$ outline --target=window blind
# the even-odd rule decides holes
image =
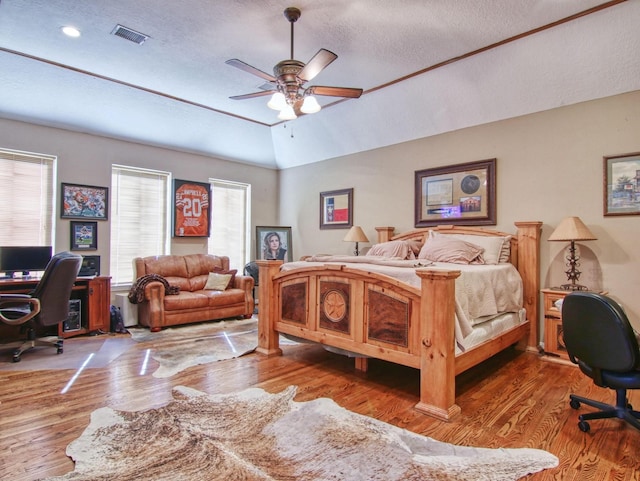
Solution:
[[[208,253],[216,255],[227,255],[230,259],[230,267],[242,273],[244,266],[248,261],[250,249],[249,243],[250,209],[250,185],[242,183],[213,179],[209,179],[212,189],[212,218],[211,233],[208,242]]]
[[[169,193],[170,173],[117,165],[112,165],[110,274],[114,286],[129,284],[134,281],[133,258],[155,255],[164,255],[169,253]]]
[[[54,177],[56,157],[48,155],[5,150],[0,149],[0,203],[3,207],[0,212],[0,245],[11,246],[44,246],[53,245],[54,233],[54,210],[55,192]]]

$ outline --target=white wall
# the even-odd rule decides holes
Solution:
[[[319,230],[319,192],[354,187],[354,224],[362,226],[370,240],[376,240],[375,226],[395,226],[397,233],[414,228],[414,171],[423,169],[497,157],[497,230],[515,232],[514,221],[538,220],[543,222],[543,237],[541,245],[541,282],[543,286],[559,285],[566,280],[563,255],[565,243],[547,241],[550,234],[565,216],[579,216],[599,240],[582,243],[581,283],[595,289],[605,288],[623,303],[635,324],[640,327],[640,270],[638,240],[640,236],[640,216],[603,217],[603,156],[640,152],[640,91],[501,121],[281,171],[280,180],[280,222],[292,226],[294,257],[318,252],[350,254],[354,244],[341,241],[347,230]]]
[[[10,149],[58,156],[57,183],[58,204],[55,208],[56,219],[55,251],[69,250],[70,243],[69,220],[59,218],[59,199],[61,182],[111,187],[111,165],[117,164],[168,171],[172,173],[174,178],[204,182],[211,178],[216,178],[252,184],[252,236],[255,231],[254,225],[275,225],[277,220],[278,186],[278,172],[274,170],[208,157],[65,130],[40,126],[0,118],[0,147]],[[101,255],[101,275],[109,275],[110,220],[98,223],[98,250],[90,254]],[[207,252],[207,240],[203,238],[173,238],[170,252],[178,254]],[[251,249],[255,248],[255,240],[251,239]]]

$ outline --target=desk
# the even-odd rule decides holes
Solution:
[[[101,331],[108,332],[110,328],[110,277],[78,277],[72,290],[71,300],[80,300],[80,324],[77,329],[65,330],[62,323],[58,326],[58,335],[64,338]],[[0,279],[0,293],[28,293],[38,284],[39,278],[19,278],[15,279]]]

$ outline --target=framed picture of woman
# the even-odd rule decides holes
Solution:
[[[256,258],[260,260],[283,260],[290,263],[293,259],[292,252],[291,227],[273,226],[256,226]]]

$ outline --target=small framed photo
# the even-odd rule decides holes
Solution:
[[[71,250],[97,250],[97,222],[71,221],[70,224],[70,234],[71,244],[70,246]]]
[[[496,225],[496,159],[479,161],[422,170],[415,172],[415,227],[426,227],[444,224],[467,225]]]
[[[635,153],[604,157],[604,197],[604,216],[636,215],[640,214],[640,152]]]
[[[320,193],[320,211],[319,215],[320,221],[320,229],[347,229],[353,226],[353,188],[323,192]]]
[[[290,263],[293,260],[292,253],[291,227],[273,226],[256,226],[256,258],[260,260],[283,260]]]
[[[211,204],[211,185],[208,183],[180,180],[175,179],[174,184],[173,197],[174,201],[173,214],[173,237],[210,237]]]
[[[107,220],[108,216],[108,208],[109,204],[107,187],[102,187],[61,183],[61,218],[76,219],[74,218],[84,219]]]

